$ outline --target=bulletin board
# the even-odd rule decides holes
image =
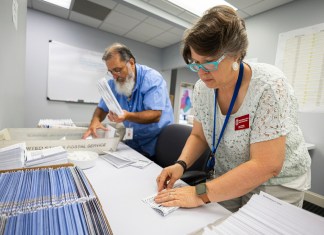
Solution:
[[[98,80],[104,76],[106,72],[106,67],[102,59],[102,53],[79,48],[64,44],[56,41],[50,40],[49,43],[48,71],[47,94],[47,99],[49,100],[84,103],[98,103],[100,98],[97,86]]]
[[[276,58],[276,66],[280,68],[284,72],[287,77],[288,82],[293,86],[294,93],[298,100],[299,107],[299,111],[316,112],[324,112],[324,81],[323,83],[324,73],[324,23],[319,24],[286,32],[279,34],[278,44]]]

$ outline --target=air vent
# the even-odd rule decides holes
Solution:
[[[87,1],[88,0],[75,0],[73,6],[72,11],[77,12],[84,15],[97,19],[102,21],[103,20],[105,19],[111,10],[111,9],[105,7],[95,3]]]

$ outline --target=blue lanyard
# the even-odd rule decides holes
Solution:
[[[213,133],[213,137],[212,150],[207,163],[207,167],[209,170],[213,170],[215,165],[215,154],[225,130],[230,116],[236,100],[242,81],[244,70],[243,63],[240,63],[240,69],[238,79],[236,83],[233,95],[231,101],[224,123],[216,146],[215,147],[216,129],[216,120],[217,100],[217,89],[214,90],[214,105],[215,103],[214,112],[214,118]]]

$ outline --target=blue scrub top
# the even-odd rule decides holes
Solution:
[[[155,70],[144,65],[136,64],[136,83],[131,96],[130,100],[125,96],[117,93],[113,79],[109,80],[108,83],[118,102],[123,110],[127,110],[129,112],[139,112],[147,110],[161,110],[162,114],[159,122],[148,124],[142,124],[126,121],[123,122],[126,128],[133,128],[133,140],[126,140],[125,143],[132,148],[142,153],[145,153],[152,157],[155,153],[155,147],[158,135],[163,128],[164,127],[174,122],[173,112],[166,85],[166,83],[161,74]],[[107,112],[109,111],[102,98],[97,106]]]

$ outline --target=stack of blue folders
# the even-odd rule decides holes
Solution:
[[[26,147],[25,143],[19,143],[21,144],[17,144],[2,148],[0,148],[0,170],[4,170],[18,168],[22,168],[24,165],[24,160],[26,152]]]
[[[101,206],[84,174],[80,168],[76,167],[60,167],[55,169],[51,168],[39,168],[4,172],[0,173],[0,234],[58,234],[62,235],[67,234],[112,234],[109,224],[102,210]]]

